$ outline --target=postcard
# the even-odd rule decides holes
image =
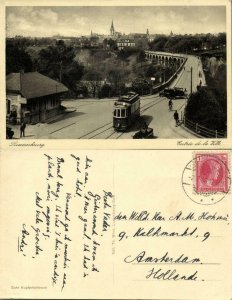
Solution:
[[[0,2],[0,59],[1,63],[0,82],[0,272],[0,299],[129,299],[190,300],[232,300],[232,287],[231,166],[232,145],[231,56],[231,1],[219,0],[202,1],[198,0],[146,0],[142,1],[102,0],[83,1],[8,0]]]
[[[38,152],[34,151],[19,152],[7,151],[2,154],[1,166],[4,170],[4,176],[1,180],[5,187],[1,191],[1,270],[1,298],[44,299],[48,298],[73,299],[188,299],[230,300],[232,295],[231,246],[232,239],[231,220],[231,151],[200,151],[192,152],[188,150],[118,151],[63,151]]]
[[[26,1],[22,2],[9,0],[2,7],[3,27],[2,56],[6,74],[2,76],[3,87],[2,92],[3,147],[11,149],[24,148],[60,148],[69,149],[70,145],[79,149],[148,149],[205,147],[213,149],[227,147],[231,144],[231,27],[231,3],[227,1],[206,1],[203,6],[200,1],[165,1],[146,1],[142,4],[138,1],[93,1],[88,3],[80,1],[46,3],[35,1]]]

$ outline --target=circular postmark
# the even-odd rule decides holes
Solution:
[[[205,205],[212,205],[217,203],[223,199],[228,193],[230,189],[231,185],[231,178],[229,168],[228,153],[196,153],[193,158],[185,167],[182,174],[182,186],[185,193],[192,201],[198,204]]]

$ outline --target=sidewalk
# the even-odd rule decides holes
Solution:
[[[185,138],[183,139],[189,138],[187,139],[192,138],[192,139],[197,138],[197,135],[196,135],[185,127],[183,123],[183,119],[185,107],[185,103],[184,103],[179,107],[175,108],[170,112],[170,116],[169,123],[166,129],[166,132],[162,132],[162,138],[174,138],[178,139]],[[175,111],[176,109],[179,115],[180,125],[178,126],[177,127],[173,116],[173,115]]]
[[[10,124],[6,125],[9,126],[14,132],[14,134],[13,139],[33,139],[42,138],[42,136],[46,136],[46,134],[48,134],[51,129],[52,125],[51,126],[47,126],[49,125],[65,119],[66,118],[68,114],[74,113],[77,110],[75,109],[66,109],[64,112],[47,120],[45,123],[38,123],[34,125],[28,124],[26,126],[25,133],[25,137],[22,137],[20,138],[20,125],[14,125]]]

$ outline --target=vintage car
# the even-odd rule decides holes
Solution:
[[[183,88],[175,87],[173,88],[166,88],[159,93],[159,96],[164,97],[166,97],[170,99],[171,97],[171,99],[182,98],[186,97],[187,93]]]
[[[135,139],[150,139],[154,137],[153,134],[153,129],[148,127],[149,128],[143,129],[141,129],[132,136],[134,140]]]

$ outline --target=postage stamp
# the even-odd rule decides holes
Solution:
[[[195,185],[197,193],[206,192],[228,192],[229,185],[228,180],[228,153],[216,153],[204,154],[200,153],[196,154],[195,167],[195,178],[196,182]]]
[[[194,202],[198,204],[205,205],[210,205],[215,204],[219,202],[226,197],[230,190],[231,185],[230,164],[230,158],[229,153],[225,152],[197,152],[193,154],[193,158],[185,167],[182,174],[182,186],[184,191],[188,197]]]

